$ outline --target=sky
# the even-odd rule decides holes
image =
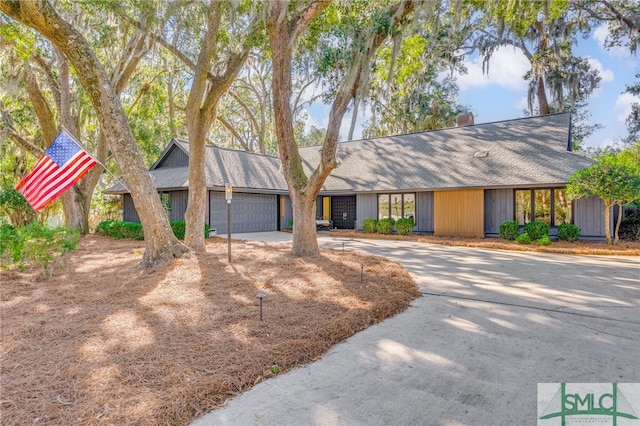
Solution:
[[[640,53],[632,55],[627,48],[617,47],[608,50],[604,49],[604,41],[608,32],[604,25],[595,29],[589,38],[579,40],[578,45],[574,47],[574,54],[579,57],[588,58],[594,68],[598,69],[602,78],[599,88],[588,98],[588,109],[591,114],[591,123],[600,123],[603,127],[584,141],[583,146],[596,148],[613,145],[619,140],[627,135],[625,121],[634,102],[640,102],[640,98],[624,93],[626,86],[634,83],[635,74],[640,72]],[[530,68],[529,62],[521,52],[510,47],[501,47],[494,55],[491,60],[488,74],[482,74],[482,57],[468,57],[464,63],[469,73],[462,75],[456,73],[455,77],[460,88],[458,99],[459,103],[468,106],[475,116],[475,124],[514,119],[524,117],[527,106],[527,83],[522,77]],[[314,125],[326,128],[329,110],[329,106],[316,103],[307,108],[310,116],[307,127]],[[342,124],[341,141],[347,138],[351,114],[347,113]],[[354,139],[360,139],[363,119],[357,124]]]

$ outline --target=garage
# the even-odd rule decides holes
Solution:
[[[277,196],[269,194],[235,193],[234,191],[231,206],[231,233],[239,233],[273,231],[277,231]],[[223,192],[217,192],[209,191],[209,223],[212,230],[216,230],[218,234],[227,234],[227,204]]]

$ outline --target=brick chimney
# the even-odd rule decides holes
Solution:
[[[457,118],[457,127],[469,126],[474,124],[474,117],[472,112],[466,112],[459,114]]]

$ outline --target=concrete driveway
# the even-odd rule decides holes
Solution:
[[[537,425],[537,384],[553,382],[582,383],[640,382],[640,257],[581,256],[501,251],[390,241],[339,239],[320,235],[321,246],[349,250],[360,250],[399,261],[413,275],[423,295],[404,312],[364,331],[335,346],[316,362],[266,381],[196,421],[195,425]],[[253,234],[252,238],[288,240],[280,234],[267,235]]]

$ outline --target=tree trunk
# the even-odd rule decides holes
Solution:
[[[293,213],[294,226],[293,232],[292,255],[299,257],[312,257],[319,255],[319,249],[317,241],[316,224],[315,220],[316,212],[316,197],[298,193],[291,197]]]
[[[604,220],[605,228],[605,233],[606,241],[608,245],[611,245],[612,243],[610,228],[610,213],[612,208],[612,204],[608,201],[610,200],[605,200]]]
[[[189,177],[188,203],[185,215],[186,228],[184,244],[197,251],[203,251],[205,247],[204,224],[205,220],[207,197],[207,190],[205,172],[205,129],[201,127],[197,127],[192,131],[189,126],[189,167],[188,171]]]
[[[621,225],[623,213],[623,204],[619,202],[615,204],[618,206],[618,214],[616,223],[614,231],[614,234],[613,245],[616,245],[619,241],[619,229]]]
[[[121,170],[125,171],[124,179],[131,193],[143,227],[146,248],[140,267],[151,267],[183,254],[189,250],[177,240],[170,227],[168,219],[144,162],[119,99],[104,69],[84,37],[73,27],[59,16],[48,2],[26,0],[14,2],[0,2],[0,10],[16,20],[29,26],[39,32],[61,50],[73,65],[81,84],[90,98],[108,142]]]
[[[539,107],[539,115],[546,115],[550,114],[550,110],[546,93],[545,84],[543,76],[538,76],[537,92],[537,96]]]

